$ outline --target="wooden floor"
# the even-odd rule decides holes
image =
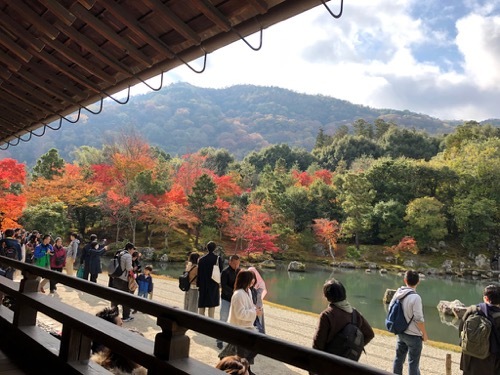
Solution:
[[[26,374],[28,373],[22,370],[13,362],[7,356],[3,351],[0,351],[0,375],[11,375]]]

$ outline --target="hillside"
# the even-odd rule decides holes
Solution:
[[[102,113],[95,115],[83,110],[80,121],[75,124],[65,123],[59,131],[47,130],[44,136],[0,152],[0,158],[12,157],[32,166],[38,157],[52,147],[57,148],[64,159],[72,161],[71,152],[77,147],[84,145],[99,147],[105,142],[109,143],[121,133],[134,131],[142,135],[151,145],[160,147],[172,155],[180,155],[196,151],[203,147],[225,148],[238,158],[242,158],[251,151],[273,144],[284,143],[311,151],[320,128],[330,135],[341,125],[348,125],[361,117],[370,122],[378,118],[403,126],[436,134],[447,133],[461,121],[443,121],[423,114],[385,109],[376,109],[325,96],[300,94],[283,88],[243,85],[220,89],[199,88],[185,83],[178,83],[166,87],[160,91],[132,97],[126,105],[120,105],[111,100],[105,100]],[[492,124],[499,120],[491,120]]]

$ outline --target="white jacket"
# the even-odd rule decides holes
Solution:
[[[237,326],[243,328],[254,329],[254,322],[256,318],[256,309],[252,299],[250,289],[248,292],[242,289],[239,289],[235,291],[234,290],[231,300],[229,315],[229,323]]]

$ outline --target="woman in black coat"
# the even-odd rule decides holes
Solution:
[[[222,271],[222,260],[216,255],[214,253],[216,246],[215,242],[211,241],[206,246],[209,253],[198,259],[198,270],[197,285],[199,289],[198,308],[199,314],[204,315],[207,307],[208,309],[208,316],[212,318],[214,317],[215,309],[220,303],[220,297],[219,284],[212,280],[212,274],[214,265],[218,262],[219,270]]]

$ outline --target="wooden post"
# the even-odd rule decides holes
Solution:
[[[184,334],[188,329],[178,325],[174,320],[158,317],[157,324],[162,328],[162,332],[155,335],[154,354],[155,356],[163,360],[169,360],[187,358],[189,357],[190,338]]]
[[[15,327],[22,326],[36,326],[37,310],[29,306],[25,305],[21,305],[21,301],[16,301],[14,308],[14,315],[13,324]],[[26,271],[27,272],[23,272],[23,277],[20,282],[19,290],[21,293],[38,292],[40,279],[37,275],[32,274]]]
[[[446,354],[446,366],[445,364],[446,371],[446,375],[452,375],[451,366],[452,368],[451,354],[447,353],[449,354]]]

